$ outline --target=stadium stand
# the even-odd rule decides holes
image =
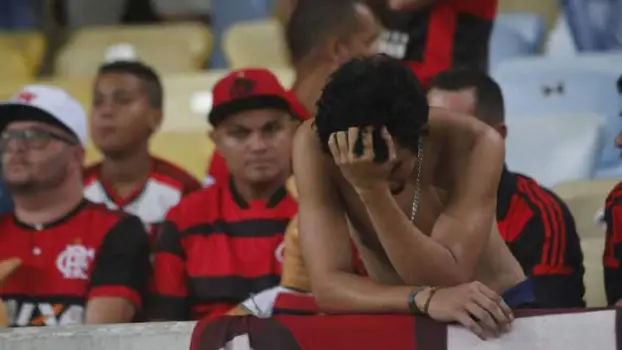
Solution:
[[[593,114],[562,115],[534,115],[530,118],[520,118],[516,117],[507,119],[508,129],[506,156],[508,166],[514,171],[527,174],[535,179],[544,186],[551,187],[566,181],[578,179],[590,179],[596,169],[597,159],[602,148],[604,123],[603,118]]]
[[[543,19],[546,26],[546,30],[547,32],[551,30],[557,19],[560,12],[560,5],[558,1],[527,0],[499,0],[498,7],[498,13],[521,13],[536,14]]]
[[[0,42],[0,52],[2,52],[2,63],[0,66],[0,80],[7,82],[18,82],[22,83],[33,79],[34,75],[23,52],[14,48],[9,43]]]
[[[588,307],[604,307],[607,303],[605,297],[602,260],[605,243],[605,229],[602,221],[603,207],[606,197],[613,187],[617,184],[618,180],[582,180],[563,183],[554,187],[554,191],[567,203],[574,217],[581,240],[581,244],[584,256],[584,265],[585,269],[584,282],[586,289],[585,299]]]
[[[526,43],[527,43],[531,53],[538,53],[544,44],[545,34],[546,30],[544,20],[536,14],[530,13],[500,13],[495,20],[495,30],[499,27],[509,28],[518,33]],[[495,43],[491,43],[491,48],[494,48]]]
[[[534,53],[531,46],[519,32],[514,28],[496,23],[491,36],[491,42],[489,54],[489,66],[493,68],[505,61],[517,58],[525,57],[533,55]]]
[[[34,31],[27,31],[23,32],[0,33],[0,45],[4,45],[1,47],[9,47],[21,52],[24,57],[27,66],[32,76],[35,76],[38,72],[42,64],[47,46],[47,44],[43,33]]]
[[[613,147],[615,137],[622,128],[622,120],[619,116],[621,99],[617,86],[622,70],[618,65],[612,65],[612,57],[602,56],[595,58],[586,55],[567,59],[527,58],[500,63],[493,71],[493,76],[501,86],[503,91],[508,119],[526,118],[549,114],[580,113],[594,113],[605,117],[606,123],[605,146],[598,167],[603,168],[620,165],[619,150]]]
[[[159,26],[134,26],[91,29],[77,32],[59,52],[55,62],[55,75],[60,76],[94,76],[100,63],[114,59],[110,54],[118,55],[125,59],[134,56],[152,66],[161,74],[196,72],[203,70],[204,62],[211,51],[211,36],[208,29],[198,25],[163,25]]]
[[[223,40],[223,49],[230,68],[235,69],[252,66],[274,68],[281,68],[290,66],[281,23],[276,19],[254,21],[242,22],[232,25],[225,33]]]
[[[90,27],[82,28],[73,32],[67,45],[72,46],[87,46],[95,42],[108,46],[123,42],[135,43],[136,42],[144,42],[159,43],[161,48],[163,48],[163,43],[179,42],[189,50],[189,54],[196,60],[197,65],[202,67],[212,51],[213,39],[211,31],[208,26],[198,23],[171,23],[167,24],[130,26]]]

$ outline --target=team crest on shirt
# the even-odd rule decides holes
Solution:
[[[89,277],[87,273],[90,263],[95,257],[95,250],[92,248],[88,248],[81,244],[68,244],[64,250],[59,254],[56,260],[56,266],[65,279],[78,279],[85,280]]]

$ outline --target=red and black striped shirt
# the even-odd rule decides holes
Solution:
[[[422,9],[410,12],[392,11],[388,8],[387,0],[367,0],[387,30],[382,37],[379,45],[381,51],[396,58],[404,60],[415,73],[425,86],[436,74],[452,67],[466,67],[481,70],[487,70],[489,40],[492,31],[498,0],[442,0],[436,1]]]
[[[51,326],[83,323],[85,307],[89,299],[97,297],[120,297],[130,301],[140,310],[150,271],[149,254],[150,250],[146,233],[140,219],[122,212],[108,210],[105,206],[85,201],[70,213],[54,222],[34,227],[21,222],[14,215],[7,214],[0,216],[0,260],[19,258],[23,263],[0,287],[0,296],[6,303],[11,326]]]
[[[605,206],[606,238],[603,259],[605,288],[607,300],[609,305],[613,305],[622,299],[622,198],[622,181],[615,186],[606,199]]]
[[[498,192],[497,219],[500,233],[527,276],[533,280],[538,304],[544,308],[559,308],[584,307],[583,257],[573,216],[565,203],[551,191],[542,187],[534,180],[524,175],[510,172],[504,168]]]
[[[217,317],[253,294],[280,284],[284,245],[283,236],[288,223],[297,214],[297,203],[283,186],[266,201],[246,202],[235,188],[233,181],[229,180],[227,184],[220,184],[204,189],[185,198],[170,211],[159,235],[154,254],[154,299],[150,309],[150,318],[161,320],[183,320]]]

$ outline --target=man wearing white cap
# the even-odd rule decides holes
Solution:
[[[77,101],[63,90],[47,86],[28,86],[7,103],[0,105],[0,149],[2,153],[2,170],[6,186],[14,202],[14,213],[0,215],[0,260],[16,259],[22,263],[0,287],[0,296],[7,306],[10,326],[46,326],[82,323],[115,323],[132,321],[140,309],[150,267],[147,237],[140,220],[133,216],[109,210],[104,206],[93,204],[83,199],[82,169],[87,132],[85,112]]]

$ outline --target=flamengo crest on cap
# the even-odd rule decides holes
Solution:
[[[26,103],[30,103],[38,96],[28,91],[22,91],[17,97],[17,101],[20,102]]]
[[[252,94],[256,84],[257,83],[253,80],[245,77],[243,73],[244,72],[240,72],[233,82],[229,92],[231,99],[237,99],[246,97]]]

